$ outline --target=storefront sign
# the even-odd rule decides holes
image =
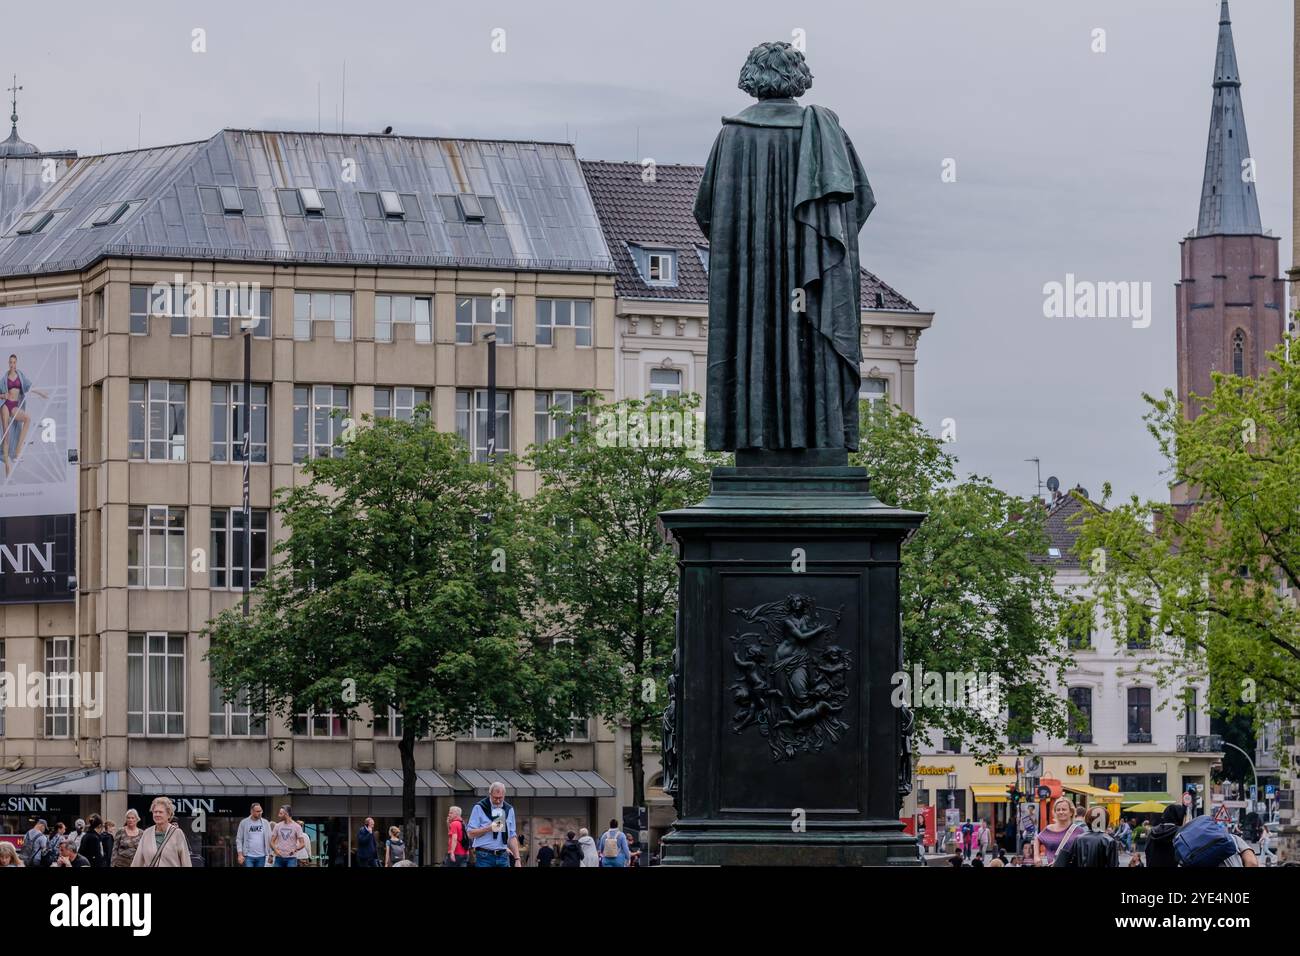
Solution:
[[[1008,767],[998,763],[989,765],[985,768],[990,776],[1015,776],[1016,772],[1014,767]]]
[[[170,797],[175,807],[175,815],[180,816],[197,816],[200,812],[207,816],[224,817],[246,817],[253,802],[260,803],[266,816],[273,818],[274,808],[269,808],[264,798],[254,797]],[[155,797],[146,795],[129,795],[128,806],[138,812],[146,825],[151,822],[150,807]]]
[[[1068,776],[1082,776],[1086,775],[1086,767],[1082,764],[1072,764],[1066,766],[1066,772]]]
[[[1095,758],[1092,763],[1093,770],[1111,770],[1123,767],[1137,767],[1137,761],[1133,759],[1103,758]]]
[[[945,766],[918,765],[916,772],[918,776],[943,776],[955,772],[955,765]]]
[[[52,825],[57,819],[70,823],[81,815],[80,797],[65,795],[12,795],[0,793],[0,816],[16,815],[26,818],[45,818]]]

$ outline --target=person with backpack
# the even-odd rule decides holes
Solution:
[[[448,835],[447,855],[443,865],[447,867],[467,867],[469,863],[470,842],[462,816],[463,810],[458,806],[452,806],[449,810],[447,819]]]
[[[43,865],[44,855],[48,845],[48,839],[46,832],[49,824],[43,819],[38,819],[32,828],[25,836],[20,852],[20,856],[25,866],[38,866]]]
[[[617,820],[611,819],[609,829],[603,833],[597,842],[600,853],[602,867],[610,867],[623,868],[627,867],[631,854],[626,837],[619,828]]]
[[[391,867],[405,859],[406,846],[401,836],[401,828],[392,825],[389,830],[389,837],[385,843],[384,867]]]
[[[1221,867],[1258,867],[1259,861],[1253,850],[1241,837],[1231,833],[1209,815],[1201,815],[1192,819],[1182,827],[1173,840],[1178,866],[1194,868]]]
[[[471,812],[468,829],[474,851],[476,868],[491,867],[522,867],[518,834],[514,809],[506,800],[506,789],[504,783],[495,780],[489,787],[489,795],[475,804]]]
[[[959,845],[966,860],[972,859],[971,858],[974,847],[974,835],[975,829],[974,824],[968,820],[961,825],[960,830]]]

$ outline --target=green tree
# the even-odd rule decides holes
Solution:
[[[903,701],[913,708],[918,735],[936,730],[960,740],[983,760],[1005,751],[1009,729],[1013,737],[1039,730],[1061,737],[1065,732],[1064,703],[1053,685],[1070,662],[1059,620],[1064,603],[1054,587],[1053,568],[1031,559],[1048,553],[1042,507],[1006,494],[981,477],[956,480],[956,461],[919,421],[885,402],[863,403],[860,449],[851,461],[868,469],[874,494],[889,505],[927,513],[928,517],[904,547],[900,577],[905,667],[910,679],[918,665],[924,673],[981,675],[1000,691],[996,706],[943,706],[924,699],[915,707],[912,693]]]
[[[568,642],[568,650],[585,668],[587,692],[595,698],[595,712],[612,723],[625,718],[630,727],[633,806],[645,805],[643,736],[647,729],[657,730],[675,635],[678,571],[674,552],[658,523],[659,513],[697,503],[708,494],[710,467],[723,459],[702,452],[702,431],[695,428],[698,400],[693,397],[605,403],[594,392],[573,413],[555,411],[567,434],[532,449],[529,457],[541,481],[536,499],[539,589],[545,633]]]
[[[343,456],[313,459],[302,468],[306,483],[279,493],[276,509],[287,531],[248,618],[232,609],[209,622],[211,674],[229,696],[253,687],[272,713],[288,716],[313,708],[360,719],[360,707],[385,717],[390,706],[402,715],[400,751],[403,777],[403,815],[408,834],[414,834],[417,738],[461,732],[478,719],[506,721],[544,745],[563,738],[571,711],[583,704],[564,695],[579,685],[564,656],[550,654],[549,641],[540,640],[527,610],[534,600],[527,560],[532,547],[527,511],[512,489],[512,463],[474,464],[458,436],[437,431],[423,407],[408,421],[385,419],[357,429]]]
[[[1195,397],[1201,412],[1192,420],[1171,390],[1158,398],[1148,395],[1147,426],[1167,463],[1167,473],[1177,503],[1131,500],[1111,506],[1108,484],[1101,504],[1083,523],[1078,545],[1081,556],[1092,564],[1098,587],[1093,602],[1119,627],[1135,612],[1150,619],[1153,645],[1166,652],[1145,666],[1163,686],[1178,688],[1209,674],[1209,710],[1227,719],[1246,714],[1257,724],[1274,716],[1291,716],[1300,694],[1300,612],[1295,604],[1300,582],[1300,365],[1281,348],[1269,355],[1270,365],[1258,380],[1214,373],[1211,395]]]

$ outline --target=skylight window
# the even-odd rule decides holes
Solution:
[[[380,191],[380,197],[384,214],[389,217],[404,217],[405,213],[400,197],[396,191]]]
[[[320,193],[316,188],[304,187],[299,190],[300,195],[303,208],[309,214],[323,215],[325,206]]]
[[[238,188],[231,186],[221,186],[220,192],[223,209],[226,213],[243,213],[245,208],[243,199]]]
[[[461,193],[458,197],[462,214],[467,221],[476,220],[481,220],[485,217],[483,206],[477,195],[469,193]]]
[[[129,207],[129,202],[112,202],[99,207],[92,221],[92,225],[97,227],[114,223],[119,220]]]
[[[16,231],[17,235],[27,235],[40,233],[52,220],[55,215],[49,211],[29,213],[24,215],[17,226]]]

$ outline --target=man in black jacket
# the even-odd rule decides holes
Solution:
[[[1173,840],[1186,818],[1186,807],[1180,804],[1171,804],[1164,809],[1160,823],[1151,830],[1146,847],[1146,864],[1150,867],[1174,867],[1178,865]]]
[[[581,867],[583,859],[583,851],[581,846],[577,841],[575,831],[567,831],[566,839],[559,853],[559,866],[564,867]]]
[[[1114,868],[1118,866],[1118,842],[1106,832],[1106,810],[1098,805],[1089,809],[1085,816],[1087,832],[1062,847],[1055,857],[1054,866],[1084,868]]]

